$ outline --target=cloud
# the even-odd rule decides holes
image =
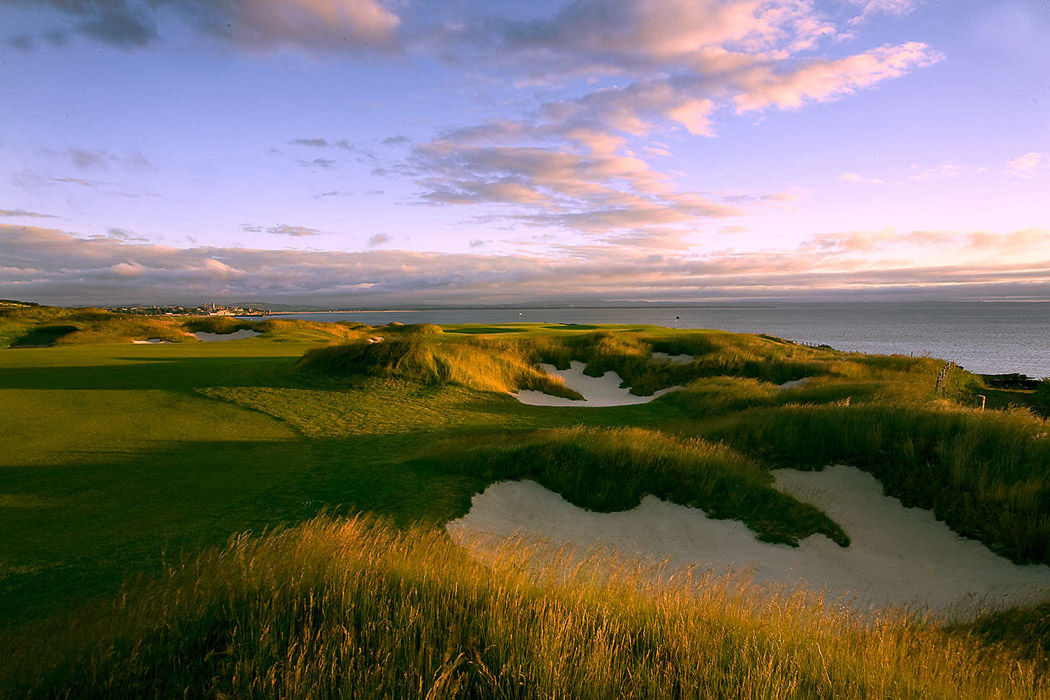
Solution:
[[[1043,163],[1044,154],[1037,152],[1029,152],[1008,162],[1006,170],[1008,174],[1020,177],[1031,177],[1040,169]]]
[[[676,191],[663,175],[635,156],[616,154],[618,140],[578,134],[572,136],[578,144],[576,151],[535,146],[498,146],[462,144],[452,140],[437,140],[414,148],[411,164],[424,176],[416,181],[423,189],[421,200],[427,203],[445,205],[495,204],[504,207],[492,218],[534,226],[552,226],[587,235],[687,224],[698,220],[740,215],[740,207],[713,201],[698,193]]]
[[[20,51],[28,51],[33,48],[33,44],[34,44],[32,36],[25,34],[19,34],[9,38],[6,42],[8,45]]]
[[[526,76],[523,86],[540,85],[563,97],[541,103],[517,117],[505,117],[449,130],[412,148],[406,162],[374,169],[376,175],[406,174],[415,178],[421,202],[431,205],[501,207],[501,213],[486,212],[480,220],[505,225],[551,225],[582,235],[616,235],[619,240],[647,241],[646,229],[665,227],[696,228],[706,219],[744,214],[744,208],[674,187],[675,173],[660,171],[642,158],[660,158],[671,151],[653,137],[664,135],[715,137],[719,113],[729,106],[737,113],[793,108],[837,99],[936,63],[944,57],[920,41],[884,46],[841,57],[812,56],[819,42],[838,33],[812,0],[590,0],[566,4],[551,15],[524,21],[490,18],[447,28],[439,48],[456,60]],[[764,202],[762,193],[752,193],[737,204]]]
[[[869,178],[854,172],[848,172],[837,177],[838,181],[843,182],[857,184],[884,184],[883,180],[876,178]]]
[[[604,0],[571,3],[552,17],[535,20],[515,21],[496,19],[468,24],[450,35],[451,40],[470,46],[479,46],[501,54],[493,59],[519,62],[526,58],[533,70],[574,74],[645,69],[671,64],[707,70],[724,69],[740,59],[739,51],[761,52],[785,45],[797,51],[811,46],[820,37],[834,34],[834,27],[817,12],[809,0],[782,0],[778,2],[747,0]]]
[[[329,170],[335,168],[338,164],[337,160],[325,158],[315,158],[311,160],[299,160],[298,162],[301,166],[312,169],[322,169]]]
[[[177,0],[108,0],[93,2],[62,0],[6,0],[10,4],[23,7],[45,4],[68,15],[75,33],[126,50],[155,44],[170,27],[165,23],[173,17],[203,33],[252,49],[261,50],[289,47],[315,52],[369,49],[387,50],[397,46],[400,18],[376,0]]]
[[[60,218],[54,215],[24,210],[26,209],[0,209],[0,217],[23,218]]]
[[[923,0],[849,0],[850,4],[861,9],[861,14],[851,19],[849,24],[856,25],[877,14],[885,14],[897,16],[902,16],[912,13]]]
[[[328,141],[324,138],[301,138],[289,141],[290,144],[319,148],[323,148],[329,146]]]
[[[106,166],[108,160],[107,155],[103,152],[90,151],[77,148],[72,148],[67,151],[69,157],[77,168],[81,170],[87,170]]]
[[[562,246],[543,254],[484,255],[477,253],[448,254],[378,249],[354,253],[334,251],[270,250],[205,246],[177,248],[110,238],[86,239],[55,229],[0,224],[0,296],[31,299],[51,303],[196,302],[203,298],[255,298],[278,302],[325,304],[497,303],[568,300],[644,300],[689,301],[725,298],[777,297],[842,298],[844,294],[876,296],[903,293],[938,298],[1024,296],[1050,298],[1050,230],[1032,229],[1001,233],[962,231],[856,231],[816,236],[799,247],[748,253],[683,251],[672,254],[673,238],[661,246],[658,232],[648,255],[613,245]],[[912,252],[925,250],[935,264],[923,263]]]
[[[383,245],[387,243],[391,240],[389,236],[385,234],[376,234],[370,237],[367,241],[368,246],[373,247]]]
[[[50,181],[66,184],[75,184],[84,187],[94,187],[111,184],[106,182],[82,178],[70,177],[51,177]]]
[[[962,166],[951,161],[947,161],[933,168],[922,170],[910,176],[909,179],[914,181],[931,182],[956,178],[966,173],[966,169]]]
[[[140,236],[131,230],[115,227],[110,227],[107,232],[107,235],[98,238],[106,238],[106,237],[118,240],[132,242],[147,242],[148,239]]]
[[[270,234],[297,237],[312,236],[319,235],[321,232],[317,229],[300,226],[294,226],[283,224],[267,227],[249,224],[242,224],[241,230],[254,233],[266,233]]]
[[[769,67],[755,67],[740,76],[739,81],[744,90],[734,98],[738,113],[764,109],[771,105],[782,109],[799,107],[809,101],[826,101],[850,94],[861,88],[869,87],[887,79],[899,77],[916,68],[929,66],[943,60],[944,56],[921,42],[909,42],[895,46],[887,45],[841,59],[815,59],[804,62],[801,66],[786,72],[778,72]]]
[[[159,36],[153,17],[121,2],[95,3],[94,12],[84,12],[85,18],[78,24],[77,31],[82,34],[106,43],[123,48],[141,48],[154,42]],[[90,7],[93,3],[83,3]]]
[[[327,198],[339,196],[352,196],[354,192],[350,191],[344,191],[334,190],[332,191],[328,191],[316,194],[312,196],[312,199],[318,200],[322,200]]]

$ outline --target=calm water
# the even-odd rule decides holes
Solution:
[[[518,321],[560,323],[642,323],[673,326],[678,315],[680,328],[709,328],[740,332],[765,333],[801,342],[829,345],[839,349],[882,354],[924,354],[954,360],[965,368],[978,373],[1020,372],[1033,377],[1050,376],[1050,303],[855,303],[685,308],[474,309],[293,314],[280,316],[322,321],[348,320],[377,326],[394,321],[405,323],[502,323]]]

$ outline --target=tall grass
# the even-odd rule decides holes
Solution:
[[[571,395],[557,382],[551,383],[534,366],[546,362],[565,370],[573,360],[585,362],[587,375],[599,376],[609,371],[616,372],[634,394],[649,395],[662,388],[684,385],[699,378],[728,375],[780,382],[807,376],[842,373],[842,353],[815,349],[775,339],[716,332],[691,332],[671,337],[641,333],[600,331],[589,333],[531,334],[524,337],[481,338],[452,334],[443,337],[438,326],[420,325],[375,329],[387,339],[382,343],[350,343],[346,347],[312,351],[305,356],[299,366],[319,371],[394,376],[416,381],[457,383],[482,390],[511,391],[523,388],[549,390],[558,395]],[[694,355],[693,362],[676,364],[653,359],[652,352],[674,350]]]
[[[763,541],[793,544],[810,534],[821,533],[844,546],[850,542],[845,532],[821,511],[773,488],[773,477],[753,461],[722,445],[695,439],[676,439],[655,431],[632,428],[614,430],[578,427],[537,432],[517,441],[504,439],[499,446],[484,447],[465,452],[459,449],[446,459],[455,460],[457,471],[465,470],[482,476],[484,482],[530,478],[555,491],[575,505],[597,511],[620,511],[635,508],[647,493],[683,505],[703,509],[711,518],[743,520]]]
[[[703,697],[708,698],[1045,698],[1047,687],[1028,662],[993,655],[973,639],[891,615],[873,620],[823,606],[819,598],[763,592],[713,580],[655,581],[652,571],[635,565],[567,568],[553,564],[537,573],[522,565],[523,557],[507,553],[487,569],[439,533],[414,530],[403,534],[364,518],[346,521],[323,518],[259,538],[238,537],[222,550],[209,552],[157,583],[135,585],[112,606],[85,612],[72,625],[53,628],[47,635],[9,641],[0,672],[0,687],[15,696],[137,698],[153,697],[320,698],[350,697],[507,698]]]
[[[671,336],[641,333],[598,331],[593,333],[529,338],[522,341],[537,361],[548,362],[565,369],[571,360],[584,361],[587,375],[599,376],[608,371],[615,371],[636,394],[648,395],[662,388],[685,384],[698,378],[727,375],[760,379],[777,383],[806,376],[827,373],[827,359],[841,354],[833,351],[818,350],[780,340],[747,335],[708,331],[679,333]],[[652,352],[692,355],[693,360],[686,364],[675,364],[652,359]]]
[[[365,340],[313,349],[304,354],[297,365],[302,369],[335,374],[392,377],[428,384],[455,384],[482,391],[503,392],[531,389],[573,398],[581,398],[576,392],[569,390],[559,378],[553,377],[536,368],[518,345],[467,338],[458,342],[434,342],[425,337],[427,333],[410,332],[386,338],[380,342]]]
[[[746,411],[698,426],[698,433],[710,439],[720,440],[771,465],[818,469],[833,463],[847,463],[874,473],[889,493],[908,505],[930,509],[958,533],[974,538],[1016,562],[1050,563],[1050,424],[1025,410],[980,412],[943,403],[918,406],[874,403],[862,405],[795,405]]]

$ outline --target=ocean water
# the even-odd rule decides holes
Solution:
[[[829,345],[841,350],[881,354],[927,355],[955,361],[970,371],[981,373],[1022,373],[1036,378],[1050,376],[1050,303],[866,303],[746,305],[714,307],[548,308],[499,309],[495,308],[283,314],[276,318],[298,318],[319,321],[349,320],[378,326],[394,321],[405,323],[506,323],[511,322],[652,324],[673,327],[677,321],[679,328],[704,328],[753,333],[764,333],[805,343]]]

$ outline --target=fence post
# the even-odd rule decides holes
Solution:
[[[976,407],[980,409],[981,411],[985,410],[986,400],[986,395],[975,395],[975,403]]]

